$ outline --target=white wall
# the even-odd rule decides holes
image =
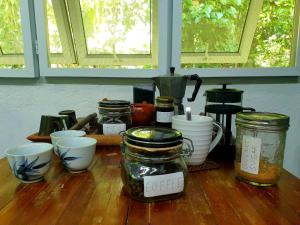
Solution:
[[[26,137],[31,134],[37,132],[39,128],[40,118],[42,114],[56,115],[59,111],[66,109],[72,109],[76,111],[77,117],[82,117],[97,111],[97,101],[105,97],[113,99],[124,99],[132,101],[132,85],[120,85],[116,86],[112,85],[88,84],[57,84],[41,83],[40,82],[24,85],[8,84],[0,86],[0,157],[4,155],[4,149],[27,142]],[[281,113],[289,115],[291,119],[290,126],[287,137],[285,153],[284,168],[300,178],[300,96],[300,83],[292,84],[266,84],[234,85],[230,86],[244,91],[243,105],[256,108],[257,111],[265,111]],[[203,112],[205,101],[203,94],[205,90],[221,86],[206,85],[202,85],[195,102],[191,103],[184,102],[186,106],[191,106],[193,113]],[[191,97],[192,87],[188,87],[186,97]]]

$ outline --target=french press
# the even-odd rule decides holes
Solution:
[[[224,131],[224,141],[219,143],[229,148],[232,144],[231,142],[232,138],[231,126],[232,122],[232,117],[239,112],[246,111],[255,111],[255,109],[242,106],[242,99],[243,91],[236,89],[230,89],[226,88],[226,84],[223,84],[223,87],[219,89],[212,89],[205,92],[206,97],[205,114],[212,117],[223,127]]]

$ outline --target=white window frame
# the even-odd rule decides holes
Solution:
[[[0,77],[15,78],[34,78],[39,76],[38,68],[38,61],[36,51],[36,47],[35,49],[36,44],[35,27],[34,29],[35,23],[33,15],[32,17],[34,11],[33,0],[20,0],[20,13],[22,29],[23,41],[23,46],[24,54],[21,59],[24,63],[25,67],[20,69],[0,69]],[[2,56],[0,57],[5,57],[10,58],[10,56]],[[11,65],[11,61],[6,63]]]
[[[45,12],[46,3],[43,0],[35,2],[35,16],[40,19],[36,20],[37,37],[39,49],[39,55],[40,75],[50,77],[111,77],[148,78],[159,75],[167,73],[171,62],[171,55],[170,46],[171,42],[170,21],[172,10],[171,12],[171,7],[172,1],[170,0],[159,1],[158,8],[159,23],[158,28],[158,69],[114,69],[82,68],[49,68],[49,62],[50,62],[47,49],[47,36],[45,30],[46,21]]]
[[[51,0],[55,17],[56,21],[60,21],[60,23],[57,23],[57,26],[63,52],[64,53],[51,53],[51,61],[55,64],[63,63],[64,64],[69,64],[76,63],[75,52],[73,45],[72,36],[70,25],[66,8],[65,2],[60,0]],[[46,27],[46,33],[49,29]],[[49,37],[48,33],[46,37]],[[46,26],[49,26],[48,25],[46,22]],[[49,40],[47,40],[48,44]]]
[[[124,66],[131,65],[157,65],[158,61],[158,44],[156,36],[158,31],[157,27],[158,23],[157,6],[158,8],[158,0],[155,0],[152,2],[154,10],[152,12],[152,21],[153,25],[151,25],[153,29],[151,33],[153,41],[151,45],[151,54],[89,54],[87,50],[88,49],[86,41],[83,22],[81,12],[80,0],[67,0],[71,24],[73,31],[74,42],[75,42],[78,61],[80,65],[109,65],[113,66],[118,65]]]
[[[288,76],[300,76],[300,49],[299,45],[300,41],[299,22],[299,10],[295,16],[295,24],[299,23],[298,26],[294,33],[298,33],[298,38],[294,40],[297,51],[296,56],[295,67],[291,67],[287,68],[283,67],[269,68],[213,68],[199,68],[185,69],[181,68],[181,41],[182,19],[182,0],[177,0],[173,5],[172,43],[172,64],[176,69],[177,72],[181,74],[196,73],[203,77],[264,77],[271,76],[269,77]],[[256,4],[259,6],[261,0],[252,0],[251,2]],[[299,1],[295,1],[295,10],[299,5]],[[237,57],[244,57],[247,51],[243,51],[245,52]],[[201,56],[205,58],[205,54]],[[229,57],[223,55],[224,58]],[[247,50],[247,48],[244,49]]]

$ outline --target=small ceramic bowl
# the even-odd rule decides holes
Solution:
[[[62,138],[77,137],[82,137],[86,135],[86,132],[81,130],[64,130],[62,131],[57,131],[50,134],[51,141],[53,145],[54,151],[54,152],[57,156],[57,149],[56,144],[58,140]]]
[[[43,176],[48,170],[50,165],[53,148],[53,145],[46,143],[29,143],[8,149],[5,153],[11,169],[16,178],[20,179],[23,183],[32,183],[37,182],[43,180]]]
[[[57,152],[60,159],[65,168],[69,170],[71,172],[77,173],[86,171],[89,166],[92,162],[95,154],[96,144],[97,143],[96,139],[87,137],[71,137],[69,138],[63,138],[58,140],[56,144],[57,144]]]

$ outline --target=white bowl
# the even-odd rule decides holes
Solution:
[[[57,131],[50,134],[51,142],[52,142],[55,154],[57,155],[57,149],[56,144],[58,140],[62,138],[77,137],[81,137],[86,135],[86,132],[81,130],[65,130],[61,131]]]
[[[48,143],[44,143],[40,142],[41,143],[29,143],[25,144],[12,148],[8,149],[5,153],[11,169],[14,175],[24,183],[32,183],[37,182],[43,180],[44,174],[48,171],[51,161],[52,151],[54,146]]]
[[[189,124],[177,124],[176,122],[172,122],[172,128],[177,129],[179,129],[185,131],[203,132],[208,131],[212,131],[213,129],[213,125],[212,125],[213,123],[208,124],[204,125],[192,126]]]
[[[64,166],[67,169],[71,172],[81,172],[86,171],[89,166],[92,162],[93,158],[95,154],[96,144],[97,143],[96,139],[87,137],[73,137],[69,138],[63,138],[58,140],[56,144],[57,144],[57,151],[58,155]]]

